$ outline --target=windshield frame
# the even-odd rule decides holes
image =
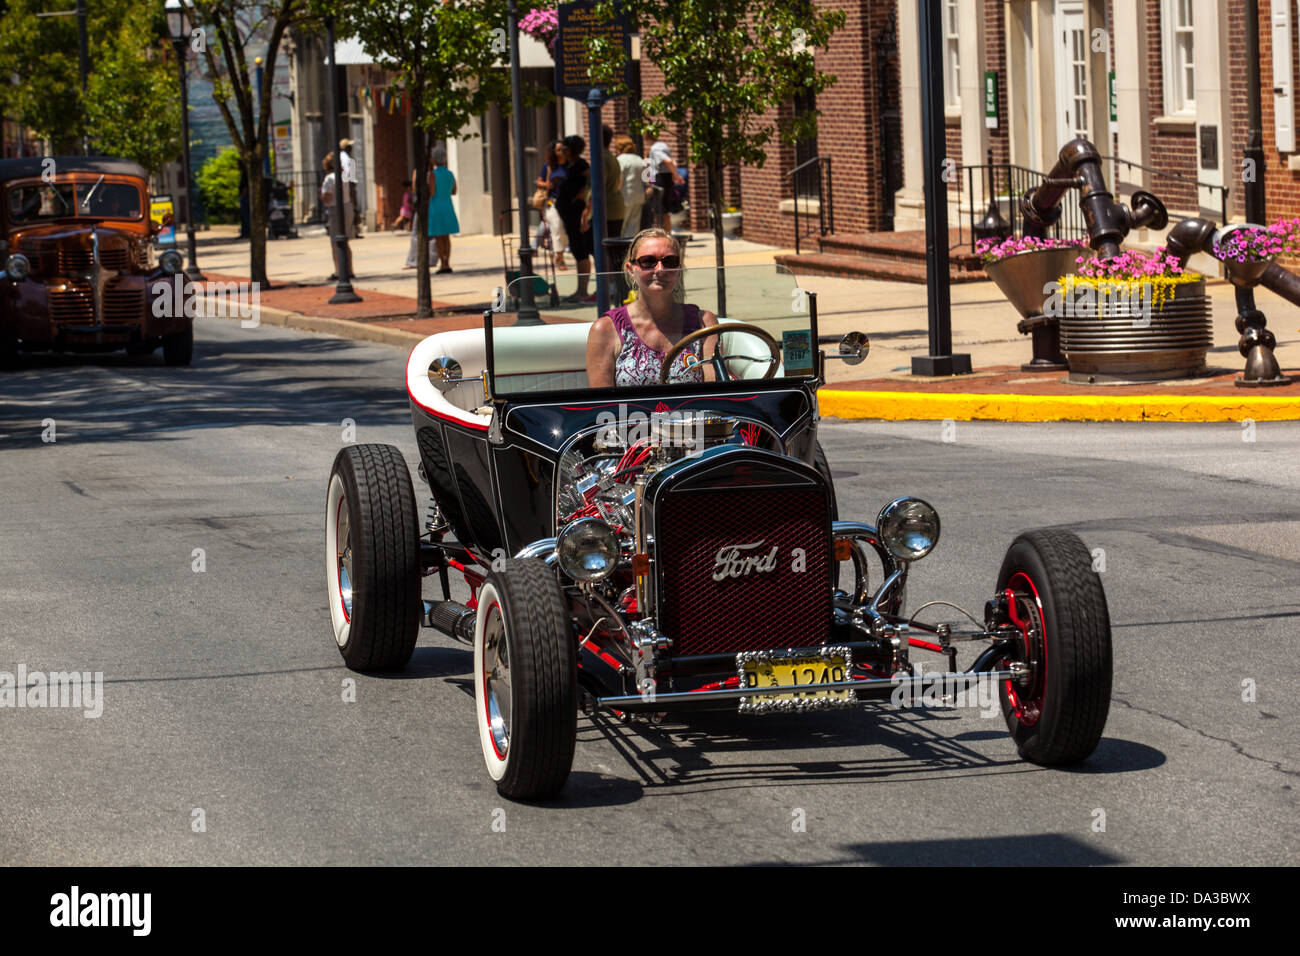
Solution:
[[[731,276],[742,277],[745,270],[769,269],[776,275],[789,277],[791,290],[799,290],[806,299],[812,371],[802,374],[785,374],[767,379],[759,378],[696,382],[673,381],[631,386],[591,387],[501,392],[497,386],[496,352],[494,344],[494,330],[517,328],[517,309],[515,322],[494,326],[493,317],[501,313],[488,310],[484,311],[484,332],[486,387],[489,402],[505,405],[547,404],[559,400],[636,400],[661,396],[688,396],[709,394],[817,388],[823,380],[824,363],[819,342],[816,293],[799,285],[799,277],[783,266],[774,263],[723,267],[722,271]],[[695,272],[717,273],[717,266],[694,267]],[[580,322],[589,330],[599,317]],[[524,280],[518,277],[510,286],[520,284]],[[743,317],[736,317],[738,322],[750,321]],[[617,276],[619,273],[601,273],[606,276]]]
[[[146,185],[133,177],[118,174],[82,173],[67,173],[49,181],[36,177],[25,177],[0,183],[0,210],[9,229],[24,229],[68,221],[104,221],[134,223],[142,223],[148,211],[149,195]],[[14,216],[11,206],[13,191],[33,188],[54,190],[55,195],[64,196],[71,189],[71,208],[59,214],[20,219]],[[111,215],[81,211],[81,204],[86,195],[98,182],[98,191],[114,187],[126,187],[135,191],[138,207],[136,215]]]

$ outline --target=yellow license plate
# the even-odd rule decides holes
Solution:
[[[744,687],[790,687],[791,693],[757,695],[755,701],[787,701],[819,699],[848,701],[852,699],[852,689],[819,689],[819,685],[843,682],[848,679],[845,656],[809,656],[805,657],[773,658],[766,660],[747,660],[742,663],[742,679]]]

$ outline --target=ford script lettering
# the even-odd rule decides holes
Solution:
[[[751,571],[768,572],[776,570],[778,546],[774,546],[765,554],[757,551],[766,542],[761,541],[737,545],[726,545],[720,549],[715,557],[715,567],[711,578],[716,581],[721,581],[727,578],[738,578],[748,575]]]

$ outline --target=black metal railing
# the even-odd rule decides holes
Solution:
[[[800,223],[800,203],[810,206],[814,196],[817,203],[817,234],[820,249],[820,239],[834,232],[831,157],[815,156],[800,164],[786,174],[786,179],[793,179],[795,246],[796,255],[801,251],[801,238],[805,235]],[[806,219],[811,223],[812,215],[810,209],[804,213]],[[807,235],[814,234],[810,228]]]
[[[1173,204],[1162,195],[1158,183],[1147,184],[1140,187],[1121,179],[1119,172],[1121,166],[1130,176],[1134,169],[1139,169],[1151,175],[1152,178],[1195,188],[1198,192],[1196,198],[1198,212],[1190,216],[1185,216],[1170,212],[1170,220],[1181,220],[1199,215],[1199,189],[1205,189],[1219,193],[1220,225],[1226,225],[1228,220],[1228,203],[1229,187],[1221,185],[1201,182],[1192,178],[1169,173],[1160,169],[1112,156],[1100,156],[1101,160],[1112,162],[1112,189],[1117,199],[1130,197],[1133,192],[1140,190],[1153,193],[1164,202],[1167,207]]]
[[[320,200],[320,187],[325,173],[317,168],[307,170],[288,170],[276,172],[274,178],[286,184],[289,188],[289,194],[295,222],[309,224],[325,223],[328,209]]]
[[[978,239],[994,237],[1024,236],[1024,218],[1020,208],[1020,199],[1026,192],[1048,178],[1045,173],[1011,164],[997,164],[992,162],[990,150],[988,163],[963,167],[964,176],[960,177],[956,192],[959,214],[956,218],[958,239],[951,249],[968,246],[973,253]],[[1061,216],[1047,231],[1048,237],[1068,239],[1088,238],[1088,231],[1079,204],[1067,196],[1061,203]]]

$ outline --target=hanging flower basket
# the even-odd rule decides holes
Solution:
[[[518,27],[521,32],[545,44],[550,51],[554,53],[553,47],[558,29],[558,15],[555,9],[532,9],[518,21]]]

